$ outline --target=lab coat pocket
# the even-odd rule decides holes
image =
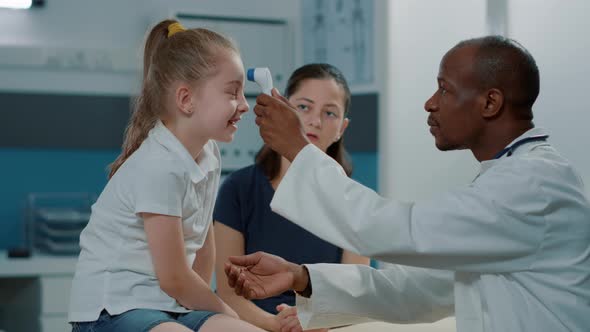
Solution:
[[[479,291],[478,293],[477,283],[480,279],[480,274],[474,273],[457,272],[455,275],[455,299],[457,299],[455,305],[456,316],[461,318],[461,320],[470,320],[481,321],[482,313],[482,304]]]

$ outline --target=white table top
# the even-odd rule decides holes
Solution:
[[[54,256],[38,254],[34,254],[30,257],[26,258],[8,258],[6,251],[0,251],[0,278],[21,277],[34,277],[52,275],[72,275],[74,274],[78,256]]]
[[[391,324],[379,322],[361,324],[338,329],[330,330],[334,332],[456,332],[456,325],[454,317],[450,317],[434,323],[426,324]]]

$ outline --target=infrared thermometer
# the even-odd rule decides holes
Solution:
[[[271,76],[270,70],[266,67],[259,67],[253,68],[248,69],[247,74],[247,79],[258,84],[262,90],[262,92],[268,95],[271,95],[271,91],[273,87],[272,74]]]

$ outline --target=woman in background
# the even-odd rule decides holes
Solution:
[[[272,211],[269,206],[275,192],[290,164],[287,160],[265,145],[257,154],[255,164],[236,171],[229,175],[221,186],[214,212],[217,257],[216,266],[217,289],[219,296],[235,310],[242,319],[269,331],[281,331],[281,328],[299,326],[295,310],[295,295],[292,291],[269,299],[250,301],[236,295],[228,285],[223,264],[228,261],[228,257],[242,255],[262,251],[271,253],[298,264],[333,263],[368,264],[370,259],[342,250],[320,239]],[[351,175],[352,167],[345,150],[342,137],[349,123],[347,116],[349,111],[351,95],[347,82],[341,72],[336,68],[327,64],[310,64],[299,68],[290,76],[284,96],[296,107],[305,126],[307,136],[310,141],[341,164],[347,175]]]

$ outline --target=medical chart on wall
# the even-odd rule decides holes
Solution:
[[[344,74],[350,85],[373,83],[374,75],[373,64],[374,60],[373,21],[374,0],[302,0],[302,20],[304,55],[304,63],[323,62],[331,64],[339,68]]]

